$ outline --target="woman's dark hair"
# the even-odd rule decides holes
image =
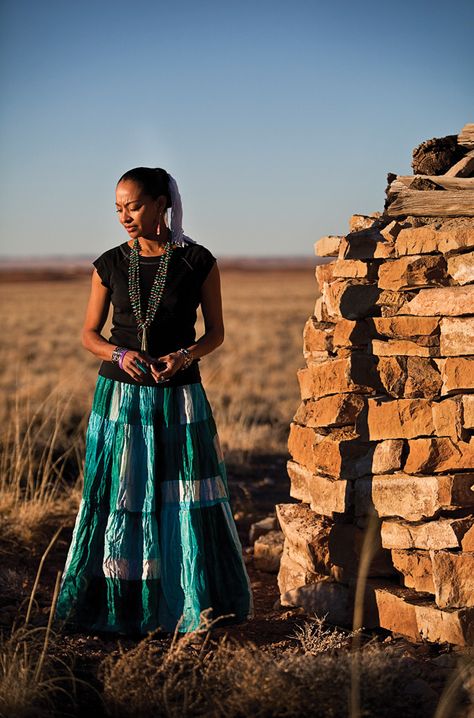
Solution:
[[[163,168],[136,167],[124,173],[117,182],[117,186],[122,180],[130,180],[138,184],[141,188],[142,192],[155,199],[162,195],[167,197],[166,209],[171,207],[171,199],[169,191],[169,180],[168,173]]]

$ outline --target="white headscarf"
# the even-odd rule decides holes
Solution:
[[[190,243],[195,243],[197,242],[184,234],[182,224],[183,212],[181,198],[176,180],[168,173],[169,181],[169,189],[171,201],[171,218],[170,223],[171,241],[179,246],[183,247]]]

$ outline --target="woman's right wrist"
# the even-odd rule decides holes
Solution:
[[[118,364],[120,368],[123,368],[123,358],[127,352],[129,350],[125,347],[119,346],[116,346],[112,352],[111,361]]]

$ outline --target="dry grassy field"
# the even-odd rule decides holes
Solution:
[[[226,335],[224,344],[200,361],[203,382],[219,423],[222,441],[232,450],[254,450],[260,446],[280,451],[285,443],[286,426],[298,403],[297,367],[303,365],[302,348],[303,321],[312,313],[316,296],[316,284],[313,271],[221,271],[224,316]],[[100,361],[80,346],[80,334],[90,283],[84,279],[65,282],[28,282],[10,283],[0,286],[1,299],[4,310],[4,336],[9,338],[1,347],[3,370],[1,380],[3,425],[11,420],[12,405],[17,401],[23,407],[29,399],[33,405],[58,393],[69,400],[66,415],[78,418],[89,406]],[[200,313],[196,327],[198,338],[204,331]],[[108,337],[111,316],[102,333]]]
[[[453,656],[447,656],[433,680],[432,647],[411,648],[405,640],[372,641],[366,635],[356,661],[350,649],[355,637],[294,610],[276,610],[277,578],[254,570],[247,549],[248,567],[255,596],[256,618],[244,629],[216,632],[214,639],[206,631],[183,638],[138,641],[56,635],[49,623],[58,573],[62,570],[81,493],[85,430],[100,361],[81,347],[80,333],[89,290],[89,279],[77,278],[66,281],[25,281],[0,285],[4,321],[2,342],[0,476],[0,716],[39,716],[96,714],[110,716],[350,716],[420,716],[437,715],[469,715],[456,705],[461,685],[446,689]],[[244,546],[250,522],[268,514],[277,501],[290,501],[286,470],[288,426],[300,402],[296,370],[303,365],[302,334],[305,321],[313,311],[317,290],[313,269],[251,271],[227,269],[221,272],[226,337],[223,345],[200,361],[203,384],[212,406],[228,468],[234,514]],[[198,316],[197,338],[203,333],[202,316]],[[110,318],[102,333],[108,337]]]

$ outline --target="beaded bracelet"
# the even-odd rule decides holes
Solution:
[[[111,357],[111,361],[118,364],[120,368],[123,368],[123,359],[128,350],[128,349],[124,347],[116,346],[113,352]]]
[[[120,368],[123,369],[123,362],[125,354],[128,352],[128,349],[124,349],[126,350],[122,351],[120,358],[118,363]]]
[[[181,348],[177,350],[177,351],[185,355],[185,361],[182,366],[181,369],[185,369],[187,368],[193,363],[194,359],[191,353],[188,349],[184,348]]]

